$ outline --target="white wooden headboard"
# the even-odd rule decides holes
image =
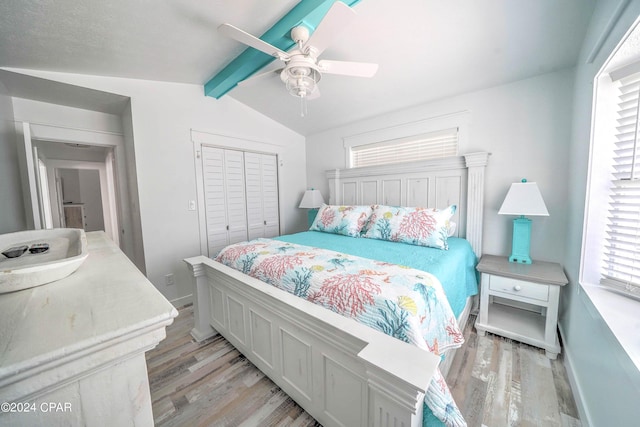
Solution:
[[[395,206],[417,206],[437,208],[444,208],[452,204],[459,206],[453,219],[458,225],[456,234],[460,237],[465,237],[471,244],[478,258],[482,253],[482,235],[484,192],[484,174],[489,155],[486,151],[453,157],[395,165],[390,165],[345,169],[338,169],[327,171],[330,191],[329,204],[357,205],[381,204]]]

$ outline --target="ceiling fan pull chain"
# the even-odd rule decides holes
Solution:
[[[302,95],[300,96],[301,108],[301,117],[305,117],[308,113],[307,106],[307,102],[306,98],[308,98],[304,95]]]

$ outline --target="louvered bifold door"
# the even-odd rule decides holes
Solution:
[[[264,229],[263,208],[261,174],[261,155],[256,153],[247,153],[245,155],[245,169],[246,187],[247,209],[247,219],[249,240],[257,238],[264,237]]]
[[[202,147],[202,155],[205,205],[208,251],[209,256],[214,256],[223,248],[229,244],[247,240],[246,204],[245,195],[244,164],[243,152],[210,147]]]
[[[277,165],[277,159],[275,155],[252,153],[245,152],[245,161],[246,192],[247,200],[247,219],[249,240],[261,237],[274,237],[279,235],[279,217],[278,194]]]
[[[217,252],[228,244],[227,217],[227,211],[225,193],[224,164],[224,150],[210,147],[202,147],[203,182],[208,249],[208,256],[215,256]]]
[[[227,209],[227,217],[229,244],[235,243],[247,240],[248,236],[246,206],[245,180],[244,165],[244,153],[240,151],[230,150],[225,150],[225,190]]]
[[[277,156],[264,154],[261,157],[261,176],[262,186],[263,208],[264,230],[264,237],[268,238],[280,235],[278,184],[278,177]]]

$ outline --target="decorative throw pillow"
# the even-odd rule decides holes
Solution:
[[[364,226],[372,212],[371,206],[344,206],[328,205],[324,204],[319,210],[310,230],[315,231],[319,231],[356,237],[360,235],[361,230]]]
[[[448,237],[452,237],[455,235],[457,228],[457,223],[453,222],[454,221],[449,221],[449,224],[447,234]]]
[[[442,210],[426,208],[394,207],[378,205],[374,205],[372,214],[369,223],[369,227],[364,237],[382,240],[396,241],[416,245],[433,247],[448,250],[447,239],[450,228],[450,220],[457,208],[454,204]]]

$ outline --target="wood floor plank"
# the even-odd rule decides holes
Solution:
[[[477,352],[477,346],[478,336],[472,332],[472,328],[467,328],[465,334],[465,345],[457,351],[453,362],[446,379],[455,402],[464,402],[467,391],[467,382],[471,379]]]
[[[482,425],[483,416],[485,411],[484,404],[486,396],[487,382],[474,377],[470,377],[466,387],[464,400],[462,402],[456,401],[469,427]]]
[[[516,381],[512,380],[510,388],[509,403],[506,425],[510,427],[515,427],[520,425],[520,413],[522,409],[521,386],[520,381]],[[516,353],[514,350],[514,354]]]
[[[208,381],[215,376],[210,375],[214,373],[218,375],[224,372],[223,368],[240,355],[238,351],[234,349],[221,358],[195,372],[190,372],[186,369],[176,377],[165,381],[157,385],[156,394],[159,396],[165,396],[171,393],[182,396],[187,394],[191,390]]]
[[[521,385],[520,349],[520,345],[518,342],[512,341],[512,363],[511,372],[512,376],[510,388],[509,411],[507,419],[507,425],[510,427],[515,427],[520,425],[520,414],[522,410]]]
[[[567,373],[563,363],[563,355],[559,354],[557,359],[551,361],[551,367],[553,374],[554,383],[557,394],[558,402],[560,408],[560,412],[567,415],[569,418],[578,419],[579,417],[576,403],[572,393]]]
[[[521,351],[520,358],[521,364],[522,398],[523,404],[522,421],[532,425],[561,426],[560,413],[549,359],[545,356],[543,351]],[[521,349],[527,350],[523,346]]]
[[[152,404],[152,409],[154,416],[155,424],[160,423],[166,419],[170,416],[174,414],[176,409],[171,398],[167,396],[159,400]]]
[[[472,376],[482,381],[486,382],[491,368],[492,359],[496,350],[496,346],[493,339],[488,339],[486,337],[480,337],[472,372]]]
[[[278,392],[274,393],[266,403],[262,405],[243,422],[238,427],[252,427],[260,425],[273,425],[274,421],[270,416],[275,412],[281,405],[287,402],[288,396],[281,389]]]
[[[195,402],[206,397],[214,398],[220,396],[235,388],[240,389],[243,383],[241,379],[245,374],[247,369],[251,369],[254,367],[246,359],[237,363],[230,363],[232,359],[230,354],[227,363],[217,370],[213,371],[196,384],[190,387],[180,390],[189,402]]]
[[[483,419],[483,424],[489,427],[496,426],[506,426],[509,420],[512,377],[512,343],[505,340],[498,340],[498,352],[496,360],[495,370],[491,372],[496,374],[491,378],[491,383],[487,388],[487,397],[485,401],[485,415]]]
[[[266,405],[270,402],[272,397],[277,394],[281,394],[284,399],[289,397],[266,377],[257,383],[252,387],[241,391],[239,398],[231,401],[217,412],[216,417],[224,420],[224,425],[236,426],[240,425],[251,416],[258,413]]]

